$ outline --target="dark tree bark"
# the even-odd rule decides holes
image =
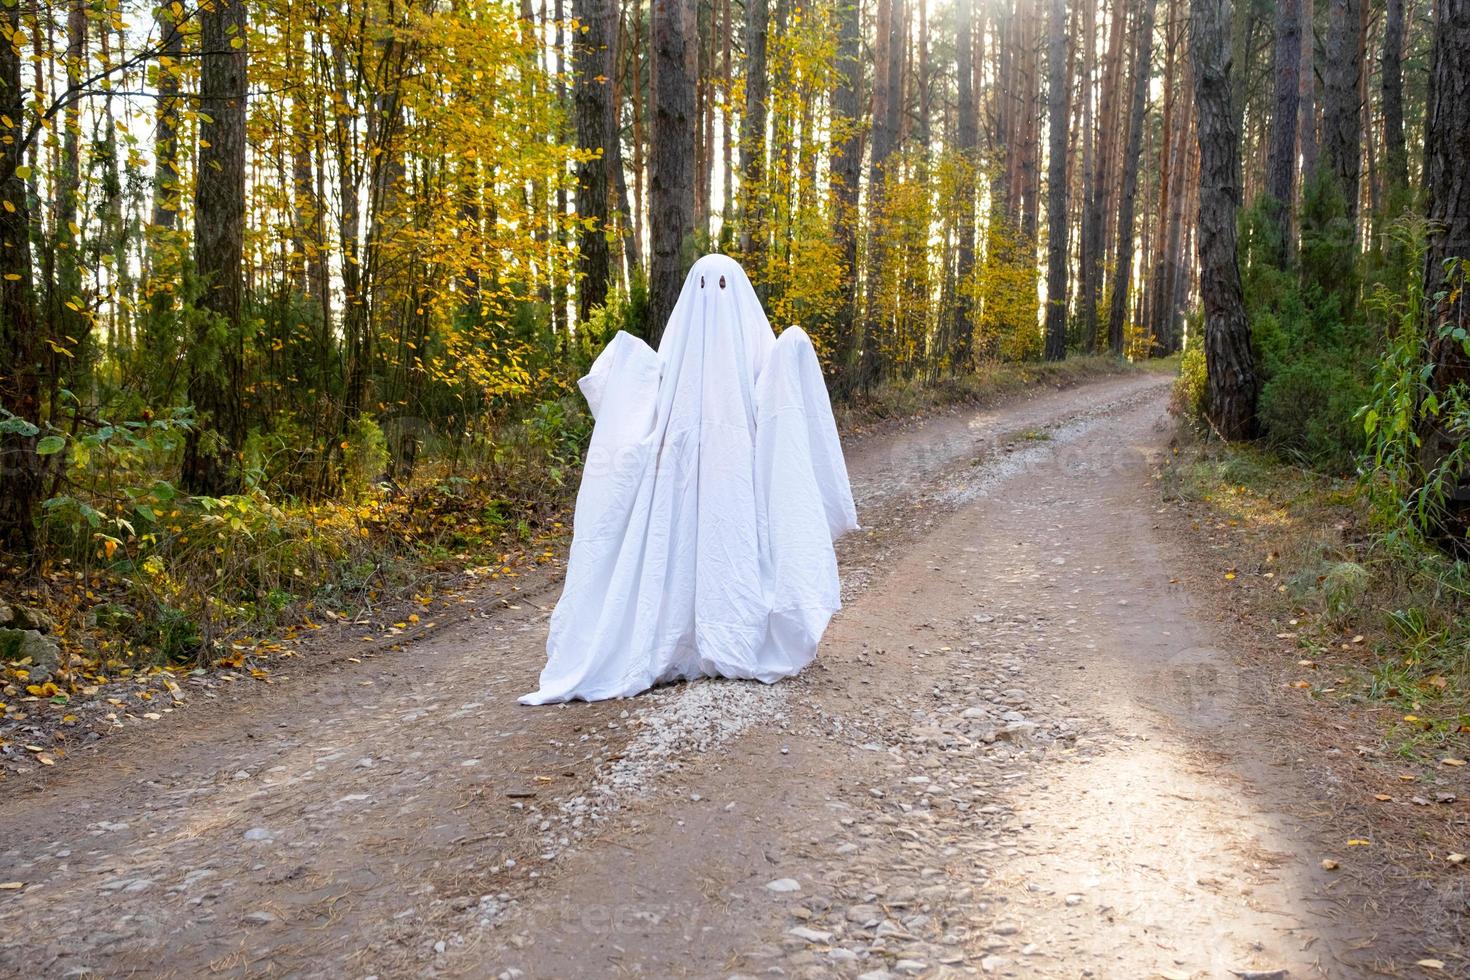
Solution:
[[[196,413],[195,424],[186,441],[182,473],[184,487],[192,493],[216,495],[239,488],[238,454],[245,438],[241,368],[242,358],[240,325],[243,294],[243,239],[245,208],[246,88],[247,53],[245,0],[218,0],[200,11],[200,145],[195,207],[195,264],[205,288],[199,305],[211,315],[196,338],[188,392]]]
[[[72,231],[83,222],[78,219],[82,185],[83,156],[81,88],[88,73],[89,35],[88,6],[81,0],[72,0],[67,4],[65,72],[67,105],[63,113],[62,159],[54,189],[52,220],[55,245],[44,250],[42,282],[48,331],[52,337],[73,338],[72,351],[78,354],[92,322],[78,312],[77,298],[81,296],[83,260],[80,236]],[[53,352],[43,352],[46,375],[58,379],[63,387],[74,388],[79,385],[77,358],[65,358]],[[98,155],[106,141],[98,140]]]
[[[1259,383],[1244,305],[1237,256],[1237,217],[1240,206],[1239,146],[1232,122],[1230,45],[1230,0],[1191,0],[1190,46],[1193,68],[1199,151],[1199,285],[1205,320],[1204,338],[1208,380],[1208,417],[1223,439],[1247,439],[1255,434]]]
[[[593,310],[606,302],[611,271],[608,235],[611,230],[610,191],[616,187],[615,174],[621,167],[618,130],[611,91],[616,69],[614,58],[618,16],[616,0],[574,0],[574,12],[579,28],[573,32],[574,104],[578,146],[595,155],[579,164],[575,207],[582,224],[579,239],[578,317],[585,323]]]
[[[694,89],[695,21],[693,0],[652,0],[653,93],[650,174],[650,207],[651,249],[649,295],[649,338],[656,344],[661,336],[676,302],[691,258],[694,200]]]
[[[767,0],[746,0],[744,35],[745,47],[745,101],[741,127],[742,211],[740,250],[747,268],[763,298],[765,243],[763,196],[765,175],[768,86],[767,69],[767,48],[769,17]]]
[[[1123,0],[1114,0],[1109,47],[1103,71],[1093,174],[1093,185],[1085,203],[1082,236],[1082,313],[1084,344],[1089,351],[1097,350],[1103,273],[1106,210],[1108,201],[1113,150],[1116,141],[1117,91],[1121,83],[1126,16]]]
[[[1407,153],[1405,142],[1402,65],[1404,38],[1404,0],[1388,0],[1385,17],[1381,71],[1381,99],[1384,118],[1384,142],[1386,175],[1390,188],[1404,189],[1408,184]]]
[[[1128,141],[1122,167],[1117,241],[1109,320],[1109,340],[1112,353],[1122,356],[1124,347],[1134,253],[1134,222],[1145,113],[1149,89],[1155,0],[1142,0],[1135,52]]]
[[[1470,330],[1470,294],[1464,262],[1470,261],[1470,132],[1470,0],[1434,0],[1436,32],[1432,50],[1426,122],[1423,184],[1430,230],[1424,260],[1424,278],[1427,339],[1433,368],[1429,383],[1432,393],[1443,403],[1451,390],[1470,385],[1470,358],[1463,340],[1455,338],[1453,330]],[[1446,473],[1441,488],[1447,498],[1434,516],[1433,536],[1462,560],[1470,556],[1470,471]],[[1429,417],[1421,408],[1419,430],[1421,475],[1427,480],[1463,443],[1465,432],[1442,424],[1442,418]]]
[[[897,143],[897,104],[901,98],[901,68],[903,57],[901,46],[902,0],[879,0],[877,8],[872,111],[872,146],[870,163],[868,220],[873,230],[869,237],[866,311],[859,374],[860,383],[868,387],[879,378],[886,334],[886,320],[879,306],[880,287],[885,271],[886,251],[881,230],[886,197],[885,190],[888,163]]]
[[[836,12],[838,39],[836,79],[832,95],[833,123],[836,138],[830,162],[833,200],[833,236],[838,245],[841,264],[839,272],[841,296],[836,325],[838,387],[843,390],[851,388],[858,350],[858,241],[857,230],[862,150],[862,129],[859,114],[859,97],[862,75],[860,21],[860,0],[839,0]]]
[[[1315,62],[1316,58],[1315,29],[1313,10],[1316,0],[1299,0],[1301,50],[1299,67],[1300,85],[1299,139],[1300,149],[1300,170],[1304,178],[1315,173],[1318,163],[1318,149]]]
[[[965,168],[960,180],[961,203],[960,207],[956,265],[956,286],[952,330],[951,369],[958,372],[968,370],[973,353],[973,321],[972,298],[968,283],[974,271],[976,238],[975,219],[976,174],[980,165],[976,155],[978,140],[978,117],[973,79],[974,29],[973,0],[956,0],[956,66],[957,90],[956,149]]]
[[[549,263],[549,270],[552,280],[550,292],[552,329],[564,341],[570,341],[570,332],[566,325],[568,300],[567,289],[568,270],[557,268],[557,263]],[[567,104],[565,26],[565,0],[554,0],[553,15],[555,26],[553,40],[555,64],[557,101],[559,105]],[[558,180],[555,195],[555,208],[550,237],[559,245],[566,240],[564,229],[568,207],[568,193],[564,182]],[[635,158],[638,151],[638,144],[635,138]]]
[[[1297,133],[1300,92],[1299,72],[1301,53],[1299,0],[1278,0],[1274,70],[1275,80],[1267,176],[1267,190],[1275,224],[1275,260],[1278,267],[1285,268],[1289,259],[1291,215],[1297,158]]]
[[[1177,238],[1170,240],[1170,230],[1175,221],[1175,194],[1182,170],[1180,162],[1182,156],[1179,123],[1189,99],[1181,98],[1178,77],[1182,59],[1179,53],[1180,33],[1178,12],[1179,0],[1168,0],[1164,23],[1165,66],[1163,82],[1163,111],[1160,131],[1157,221],[1151,279],[1147,287],[1149,296],[1148,309],[1142,321],[1154,339],[1154,354],[1169,352],[1167,322],[1171,295],[1168,283],[1171,244],[1177,244]]]
[[[1038,45],[1041,0],[1026,0],[1019,5],[1018,36],[1020,45],[1019,72],[1019,114],[1017,130],[1020,144],[1017,203],[1021,233],[1033,261],[1038,227],[1040,188],[1039,147],[1039,125],[1041,110]]]
[[[1080,19],[1077,41],[1083,52],[1082,82],[1079,94],[1081,105],[1081,124],[1080,141],[1082,146],[1081,193],[1078,205],[1078,253],[1079,307],[1086,307],[1088,303],[1086,282],[1091,263],[1090,219],[1096,191],[1096,167],[1097,133],[1093,112],[1096,51],[1096,26],[1097,4],[1092,2],[1080,3]],[[1094,337],[1084,337],[1083,348],[1092,350]],[[1086,320],[1085,309],[1078,309],[1080,319]]]
[[[1322,123],[1322,162],[1334,179],[1345,202],[1349,219],[1354,223],[1354,241],[1356,236],[1361,164],[1361,111],[1359,89],[1362,66],[1362,33],[1361,0],[1329,0],[1328,32],[1322,76],[1324,85],[1324,103]]]
[[[1065,355],[1067,308],[1067,261],[1068,203],[1067,157],[1068,86],[1066,30],[1067,0],[1051,0],[1048,24],[1048,106],[1049,128],[1048,191],[1048,239],[1047,304],[1045,326],[1045,358],[1054,361],[1063,359]]]
[[[0,408],[32,426],[40,424],[41,396],[39,365],[44,340],[36,313],[30,239],[31,225],[28,187],[18,169],[24,165],[24,142],[20,137],[26,99],[21,84],[21,52],[8,39],[21,30],[20,5],[0,8],[0,23],[6,27],[6,38],[0,41],[0,113],[15,124],[0,139],[0,244]],[[36,542],[35,514],[43,492],[43,470],[35,432],[9,426],[0,430],[0,552],[32,558]]]
[[[721,143],[723,183],[721,237],[727,243],[730,239],[731,219],[734,213],[734,159],[733,155],[734,139],[734,117],[732,96],[734,75],[732,54],[734,37],[734,26],[731,0],[722,0],[722,98]]]

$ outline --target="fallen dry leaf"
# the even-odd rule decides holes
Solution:
[[[1445,965],[1442,961],[1435,959],[1421,959],[1415,963],[1421,967],[1433,970],[1442,970]]]
[[[1458,865],[1463,863],[1466,859],[1465,854],[1455,853],[1447,855],[1447,861],[1452,864]]]
[[[1392,796],[1385,794],[1375,794],[1374,799],[1381,802],[1391,801],[1393,798]]]
[[[1330,859],[1323,859],[1321,862],[1321,867],[1325,870],[1337,870],[1339,866],[1337,861]]]
[[[1443,765],[1455,767],[1461,767],[1466,765],[1465,760],[1447,757],[1440,760]]]
[[[0,890],[20,890],[25,887],[25,883],[17,881],[0,883]]]

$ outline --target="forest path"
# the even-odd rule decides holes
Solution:
[[[781,970],[787,975],[1230,976],[1226,971],[1291,969],[1291,976],[1352,975],[1336,958],[1358,931],[1333,916],[1303,815],[1311,796],[1249,740],[1253,706],[1204,616],[1170,580],[1171,554],[1155,530],[1151,459],[1168,440],[1165,377],[1134,374],[858,438],[847,447],[862,529],[840,546],[847,608],[833,623],[815,668],[775,687],[715,681],[667,688],[630,701],[526,710],[513,697],[535,686],[555,581],[486,599],[479,613],[395,654],[359,663],[343,656],[263,695],[189,708],[139,735],[114,738],[0,805],[0,879],[26,885],[0,895],[0,974],[23,976],[724,976]]]

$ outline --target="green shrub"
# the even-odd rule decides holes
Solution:
[[[1343,246],[1342,236],[1352,231],[1332,183],[1311,179],[1303,208],[1301,243],[1295,268],[1279,269],[1270,248],[1275,220],[1270,202],[1263,199],[1243,215],[1243,282],[1253,340],[1263,381],[1257,411],[1263,435],[1270,445],[1327,472],[1352,472],[1366,447],[1361,426],[1353,419],[1369,396],[1368,382],[1377,356],[1377,342],[1355,302],[1357,275],[1351,249]]]
[[[1317,466],[1341,472],[1351,470],[1363,447],[1362,428],[1354,417],[1369,395],[1361,370],[1346,366],[1330,355],[1305,356],[1301,359],[1277,367],[1262,389],[1258,406],[1259,418],[1263,430],[1274,444],[1295,451]]]
[[[1190,344],[1182,353],[1179,371],[1173,390],[1173,405],[1176,412],[1197,426],[1204,427],[1208,405],[1208,390],[1205,355],[1202,343],[1197,341]]]

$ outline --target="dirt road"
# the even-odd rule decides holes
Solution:
[[[857,439],[847,447],[862,528],[840,546],[847,607],[833,623],[817,665],[798,680],[770,687],[716,681],[668,688],[630,701],[531,709],[514,704],[539,671],[554,579],[483,600],[476,615],[396,654],[336,659],[264,694],[193,706],[145,732],[116,738],[0,803],[0,879],[26,885],[0,894],[0,973],[18,976],[509,976],[940,976],[1099,977],[1359,976],[1375,955],[1375,926],[1343,912],[1311,814],[1311,789],[1250,735],[1256,698],[1204,612],[1171,578],[1180,558],[1158,534],[1151,459],[1167,444],[1166,378],[1135,374]]]

